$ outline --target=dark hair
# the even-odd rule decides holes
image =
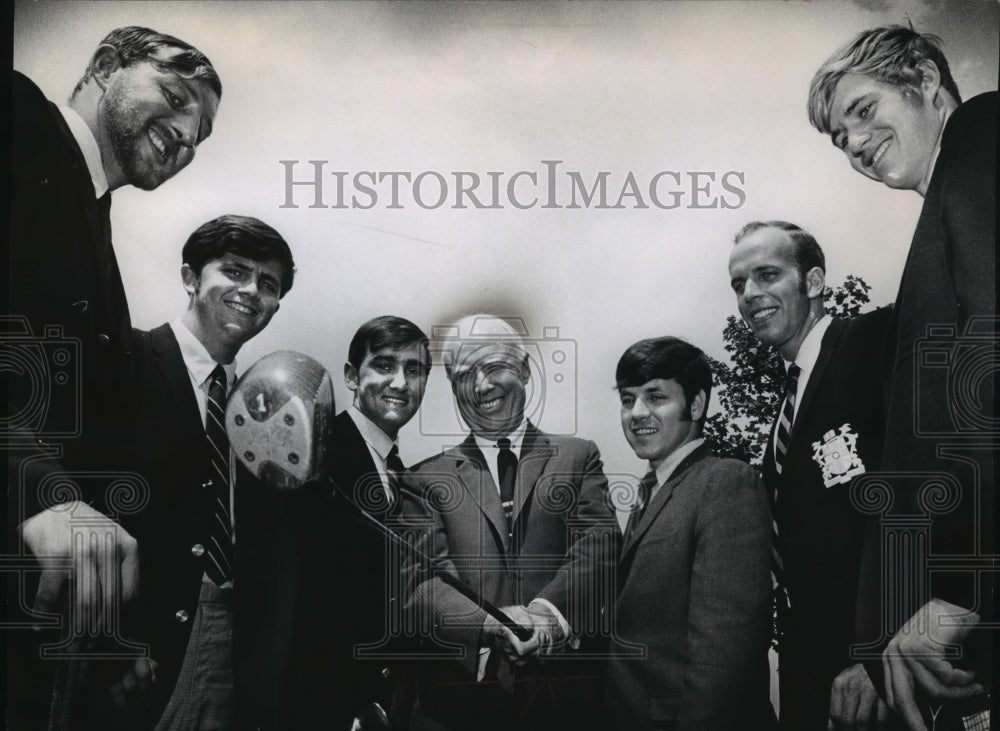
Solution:
[[[276,260],[282,265],[281,284],[281,298],[292,288],[295,270],[294,263],[289,246],[279,233],[269,225],[253,217],[229,214],[214,219],[198,227],[189,237],[182,250],[182,261],[193,269],[196,273],[200,273],[205,264],[228,253],[240,255],[258,262]]]
[[[769,221],[755,221],[747,224],[735,235],[735,244],[740,244],[746,237],[763,228],[776,228],[788,233],[795,246],[795,257],[798,268],[803,278],[809,270],[815,267],[820,268],[825,274],[825,255],[813,236],[799,226],[789,222],[777,220]]]
[[[112,30],[98,45],[115,47],[122,68],[127,67],[139,61],[148,61],[163,70],[168,70],[185,79],[197,79],[205,82],[221,100],[222,90],[221,80],[208,58],[193,46],[170,35],[162,34],[147,28],[136,26],[129,26]],[[93,75],[93,58],[71,94],[71,100]],[[162,49],[170,52],[165,54],[157,54]]]
[[[404,318],[386,315],[370,319],[358,329],[351,341],[348,353],[348,361],[356,370],[360,369],[366,355],[385,348],[397,349],[416,344],[421,346],[423,355],[422,362],[428,369],[431,364],[428,337],[419,327]]]
[[[712,384],[712,372],[708,359],[700,349],[679,338],[665,336],[639,341],[628,348],[618,362],[615,376],[617,389],[638,387],[654,379],[675,380],[682,388],[687,402],[689,416],[692,401],[699,391],[705,391],[705,408],[699,423],[703,422],[707,413]]]
[[[931,34],[921,34],[906,26],[890,25],[864,31],[840,48],[821,65],[811,81],[807,106],[810,123],[824,134],[831,134],[830,118],[832,99],[837,85],[844,75],[853,74],[869,76],[879,81],[897,86],[919,87],[921,77],[915,66],[928,59],[938,67],[943,88],[953,96],[956,103],[961,103],[961,96],[941,47],[941,38]]]

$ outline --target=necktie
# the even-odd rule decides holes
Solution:
[[[781,626],[786,610],[790,607],[784,575],[782,555],[784,548],[775,517],[776,513],[777,496],[775,490],[769,490],[768,495],[771,503],[772,521],[772,556],[771,565],[774,590],[774,616],[773,639],[776,649],[779,645],[782,633]],[[784,459],[786,455],[793,418],[800,367],[793,363],[789,367],[785,383],[785,396],[779,417],[775,440],[775,468],[778,475],[782,473]]]
[[[779,475],[782,471],[784,458],[787,451],[788,443],[793,420],[798,379],[801,369],[793,362],[789,367],[785,383],[785,396],[779,419],[776,435],[775,468]]]
[[[509,439],[503,438],[497,441],[498,452],[497,459],[497,465],[500,484],[500,496],[507,522],[508,534],[512,538],[514,496],[517,464],[517,458],[511,449],[511,443]]]
[[[206,553],[209,558],[206,571],[210,579],[219,586],[232,577],[233,552],[233,539],[229,506],[230,498],[230,473],[229,456],[230,448],[224,425],[227,379],[222,366],[218,364],[212,372],[207,401],[206,433],[210,448],[212,472],[210,484],[213,495],[213,516]]]
[[[399,456],[398,446],[393,444],[386,458],[387,475],[387,479],[391,495],[390,499],[389,510],[391,514],[399,505],[399,477],[405,470],[405,466]]]
[[[633,505],[626,527],[624,536],[626,542],[631,539],[640,521],[645,509],[649,502],[652,490],[657,484],[657,478],[655,470],[650,470],[642,479],[638,485],[638,493],[637,500]]]

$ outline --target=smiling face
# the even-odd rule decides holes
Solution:
[[[862,174],[891,188],[915,190],[924,195],[944,121],[942,111],[933,104],[934,96],[926,82],[919,88],[889,84],[864,75],[847,74],[838,82],[832,99],[830,117],[831,137],[834,145],[845,152],[852,167]]]
[[[464,421],[475,434],[492,439],[508,436],[523,421],[526,398],[526,387],[530,374],[527,357],[521,350],[508,344],[494,342],[484,343],[465,341],[459,349],[449,376],[457,406]]]
[[[774,227],[763,227],[746,236],[732,250],[729,262],[729,271],[740,314],[756,336],[765,344],[775,347],[786,360],[793,360],[802,342],[815,323],[823,314],[822,297],[824,281],[823,271],[816,266],[804,275],[799,270],[795,254],[795,244],[787,232]]]
[[[258,261],[227,252],[220,258],[208,261],[197,275],[187,263],[181,268],[185,286],[190,296],[188,310],[183,319],[188,328],[202,343],[217,362],[230,363],[241,347],[264,328],[279,308],[283,265],[276,260]]]
[[[210,135],[220,100],[206,82],[195,79],[184,79],[154,60],[137,62],[125,67],[117,66],[102,80],[104,91],[98,103],[98,133],[105,170],[112,188],[127,184],[146,190],[154,189],[175,175],[193,160],[197,146]],[[157,53],[169,56],[170,49],[162,49]]]
[[[345,378],[348,388],[354,392],[354,405],[370,420],[392,439],[396,439],[399,429],[412,419],[421,403],[429,371],[425,365],[426,348],[418,342],[395,349],[388,347],[380,349],[373,353],[369,349],[358,370],[349,363],[345,364]]]
[[[699,391],[693,398],[689,408],[682,386],[676,380],[657,378],[636,387],[623,387],[619,389],[622,428],[626,438],[638,458],[648,460],[654,470],[671,454],[683,445],[699,436],[698,420],[704,415],[705,403],[705,391]]]

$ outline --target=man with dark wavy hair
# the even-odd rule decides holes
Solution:
[[[33,607],[36,613],[10,620],[38,621],[41,613],[61,610],[70,571],[60,566],[71,559],[78,576],[69,604],[77,625],[111,616],[116,592],[129,599],[136,588],[134,540],[114,522],[93,509],[94,498],[112,483],[92,476],[119,470],[114,444],[127,432],[120,403],[131,366],[129,347],[131,323],[122,280],[111,241],[110,192],[127,184],[151,191],[185,168],[211,131],[221,95],[219,78],[208,59],[185,41],[144,28],[127,27],[112,31],[98,46],[70,99],[62,106],[51,103],[29,79],[15,71],[12,84],[10,233],[3,280],[10,284],[9,314],[15,319],[13,335],[68,343],[67,356],[57,364],[68,368],[42,384],[15,369],[5,373],[9,402],[3,435],[8,445],[8,546],[30,553],[39,561],[39,572],[9,583],[9,606]],[[51,684],[43,681],[53,663],[38,664],[40,676],[30,672],[16,649],[8,653],[17,669],[7,677],[22,679],[24,687],[11,689],[11,705],[44,715],[51,703]],[[113,550],[94,551],[89,540],[74,560],[71,550],[71,518],[77,526],[91,523],[93,535],[111,535]],[[37,638],[19,630],[10,634],[10,643],[37,657]],[[42,697],[32,697],[32,689],[41,689]],[[65,696],[57,692],[55,708]],[[56,483],[68,489],[51,490]]]
[[[990,722],[983,695],[990,677],[994,575],[978,561],[996,555],[993,537],[996,368],[996,180],[997,92],[989,92],[963,102],[937,37],[902,26],[887,26],[864,31],[833,54],[813,76],[808,103],[810,122],[842,150],[855,170],[892,188],[916,191],[925,199],[901,280],[890,339],[895,349],[886,367],[886,433],[882,468],[897,487],[893,512],[931,517],[930,549],[936,557],[952,555],[952,568],[914,577],[912,566],[896,567],[902,577],[898,585],[886,585],[889,555],[880,556],[881,535],[866,541],[859,603],[860,641],[869,648],[886,647],[880,662],[868,663],[869,673],[883,688],[887,702],[914,729],[943,724],[942,705],[967,725]],[[941,489],[953,491],[957,503],[944,513],[922,503],[922,494]],[[949,362],[918,357],[929,343],[937,353],[954,354]],[[945,653],[964,645],[961,659]],[[933,379],[938,371],[947,374],[945,381]]]
[[[122,728],[163,730],[274,727],[277,686],[290,629],[297,557],[294,516],[297,495],[269,489],[231,459],[227,439],[220,445],[213,423],[220,429],[227,396],[236,381],[236,357],[243,345],[267,327],[294,281],[294,264],[289,246],[278,232],[264,222],[248,216],[224,215],[201,225],[183,245],[181,278],[189,299],[184,316],[149,331],[134,330],[132,350],[136,376],[130,407],[136,414],[129,453],[123,458],[148,484],[148,501],[142,510],[122,517],[122,525],[138,542],[140,584],[136,601],[126,608],[123,627],[127,639],[148,645],[148,654],[94,688],[94,706],[109,698]]]

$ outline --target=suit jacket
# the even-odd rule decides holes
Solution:
[[[528,424],[518,462],[514,497],[513,538],[509,537],[499,492],[472,434],[463,443],[418,464],[407,475],[403,509],[415,532],[425,531],[421,547],[435,569],[448,570],[499,607],[545,598],[561,611],[573,629],[587,640],[598,636],[599,620],[610,597],[610,575],[618,537],[598,449],[591,441],[548,435]],[[418,728],[461,728],[586,726],[595,722],[599,687],[592,667],[574,664],[572,652],[545,664],[539,672],[551,682],[537,699],[528,691],[538,687],[528,682],[517,684],[518,693],[497,682],[476,683],[481,630],[486,614],[478,605],[438,579],[429,577],[412,557],[405,566],[410,621],[450,659],[419,667],[417,711],[413,723]],[[497,677],[510,679],[511,671],[504,660]]]
[[[329,480],[309,486],[308,526],[302,532],[303,548],[299,584],[301,597],[293,644],[293,671],[289,675],[289,728],[314,728],[349,729],[353,720],[374,702],[391,712],[396,677],[401,671],[394,661],[405,649],[400,633],[399,554],[371,521],[394,524],[386,509],[382,481],[365,441],[346,410],[334,418],[327,447],[329,455]]]
[[[783,634],[779,648],[781,726],[795,731],[826,730],[831,682],[840,671],[853,664],[848,649],[854,639],[857,583],[867,517],[852,504],[851,493],[856,477],[879,469],[884,429],[882,408],[880,364],[891,310],[883,309],[846,321],[835,318],[823,336],[820,351],[796,411],[780,476],[775,469],[773,429],[762,466],[765,486],[775,497],[775,514],[790,608],[779,615],[779,626]],[[845,448],[823,455],[823,444],[838,444]]]
[[[612,641],[606,682],[607,728],[628,731],[668,729],[679,731],[707,731],[773,728],[775,721],[768,694],[769,671],[767,657],[771,626],[770,513],[762,482],[754,470],[743,462],[715,457],[703,444],[684,459],[651,499],[632,536],[622,546],[620,572],[621,585],[616,604],[617,638]],[[635,647],[645,648],[644,657],[634,657]]]
[[[138,415],[133,440],[134,469],[145,477],[149,488],[142,508],[116,517],[138,541],[140,560],[140,593],[125,620],[130,637],[149,644],[149,655],[160,664],[153,694],[127,722],[130,729],[154,726],[172,692],[186,650],[208,556],[201,548],[208,544],[213,513],[212,492],[205,487],[212,474],[207,439],[186,365],[169,324],[150,331],[134,331],[134,351],[138,377],[133,403]],[[235,550],[233,663],[239,728],[278,727],[277,692],[287,667],[296,597],[299,495],[270,489],[238,465],[234,491]]]
[[[123,286],[111,244],[109,195],[97,201],[86,163],[60,112],[30,80],[15,71],[12,81],[13,114],[10,123],[10,229],[3,261],[3,280],[9,287],[9,314],[20,319],[5,330],[5,353],[26,370],[23,378],[4,373],[9,428],[1,433],[7,457],[6,539],[11,553],[16,553],[19,541],[15,526],[58,498],[69,499],[63,487],[57,492],[55,480],[75,482],[75,495],[87,500],[101,496],[109,486],[106,473],[123,469],[117,460],[124,424],[118,402],[130,368],[128,349],[130,322]],[[8,721],[12,728],[44,727],[53,688],[50,674],[57,663],[37,663],[39,642],[60,642],[66,629],[50,633],[8,632]],[[8,621],[23,619],[17,608],[34,597],[36,576],[27,575],[27,586],[7,581]]]
[[[989,360],[982,359],[999,336],[996,323],[996,182],[997,92],[991,92],[968,100],[955,111],[947,123],[902,276],[893,323],[894,352],[888,361],[886,434],[882,469],[889,473],[894,495],[893,512],[931,516],[931,555],[995,555],[996,378],[989,378]],[[880,540],[866,541],[864,584],[859,600],[860,640],[882,645],[929,595],[917,596],[905,586],[927,586],[907,575],[901,585],[884,587],[896,600],[886,627],[883,618]],[[930,573],[930,594],[964,607],[974,607],[983,618],[994,616],[992,594],[995,574],[958,571]],[[942,473],[959,497],[956,505],[946,513],[921,500],[920,484]],[[978,681],[989,679],[989,631],[973,631],[962,663],[977,670]],[[880,662],[868,665],[876,680],[881,674]],[[869,528],[880,539],[877,520]]]

